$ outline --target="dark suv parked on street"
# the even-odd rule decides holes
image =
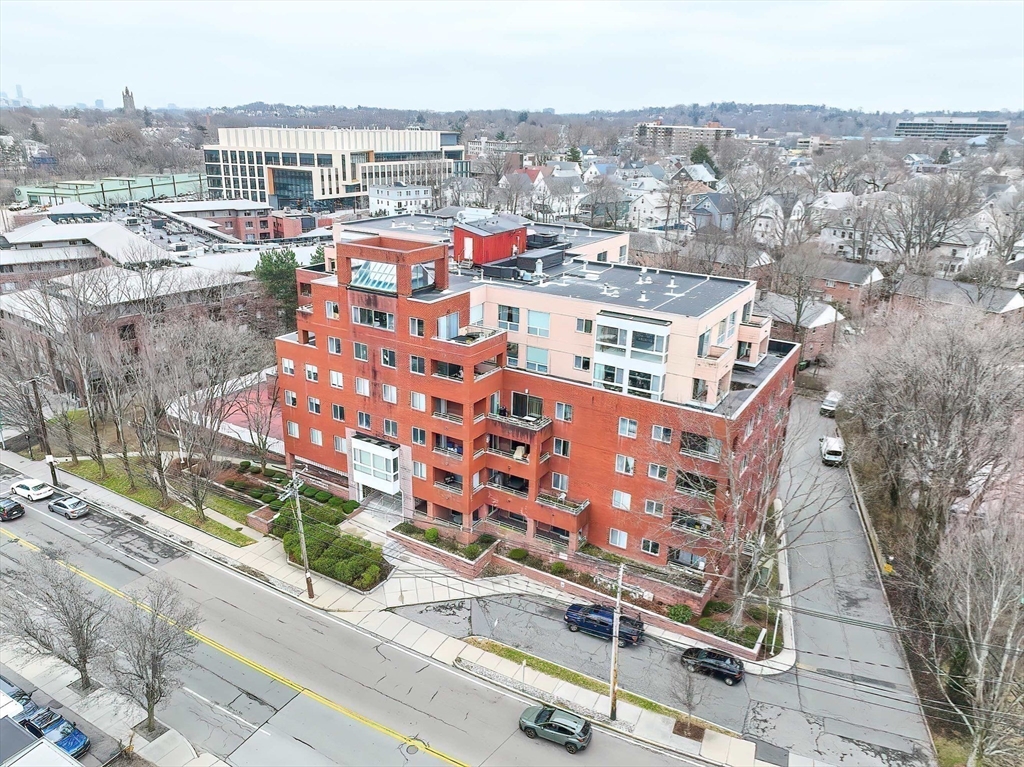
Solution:
[[[9,521],[25,515],[25,510],[22,504],[13,498],[0,498],[0,521]]]
[[[613,632],[614,610],[609,606],[573,604],[566,611],[564,619],[570,631],[580,631],[607,639],[613,639]],[[635,645],[644,640],[644,625],[641,619],[620,614],[619,639],[619,646]]]
[[[682,654],[682,662],[689,672],[700,672],[722,678],[727,685],[731,686],[742,680],[744,672],[743,661],[723,652],[701,648],[688,648]]]

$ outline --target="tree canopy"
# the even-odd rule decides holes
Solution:
[[[571,162],[575,162],[577,163],[582,161],[582,154],[579,148],[573,145],[566,154],[566,161]]]
[[[693,164],[707,164],[714,172],[716,176],[720,174],[713,158],[711,152],[705,144],[699,143],[692,151],[690,155],[690,159]]]
[[[299,267],[293,250],[289,249],[273,249],[261,253],[260,258],[253,272],[254,276],[262,283],[270,296],[277,301],[289,320],[289,326],[294,325],[294,314],[298,305],[295,269]]]

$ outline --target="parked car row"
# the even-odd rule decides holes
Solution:
[[[10,488],[11,495],[20,497],[30,501],[38,501],[53,497],[54,491],[53,487],[40,481],[31,479],[25,479],[13,483]],[[51,512],[59,514],[70,520],[79,518],[89,513],[89,505],[82,499],[72,496],[60,496],[50,501],[47,505],[47,509]],[[23,504],[13,497],[0,498],[0,521],[10,521],[25,515],[25,509]]]
[[[36,738],[44,738],[51,742],[74,758],[78,758],[86,753],[91,745],[90,739],[77,728],[77,723],[69,721],[49,708],[42,708],[31,699],[31,695],[0,675],[0,710]]]

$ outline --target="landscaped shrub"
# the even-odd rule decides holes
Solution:
[[[394,527],[394,531],[402,535],[411,536],[415,536],[418,532],[418,528],[414,525],[408,522],[403,522]]]
[[[424,538],[428,543],[432,544],[436,544],[440,538],[439,531],[435,528],[428,528],[424,533]]]
[[[329,491],[321,490],[315,494],[314,498],[317,502],[321,503],[325,503],[329,501],[334,496]]]
[[[565,563],[558,561],[551,563],[549,568],[550,572],[554,575],[559,576],[565,575],[569,569]]]
[[[327,505],[333,508],[341,509],[348,501],[338,496],[333,495],[327,500]]]
[[[260,466],[256,465],[252,465],[249,470],[251,474],[257,475],[261,474],[263,470],[262,470]]]
[[[744,626],[742,632],[742,643],[752,648],[756,643],[762,629],[757,626]]]
[[[688,605],[678,604],[669,607],[667,611],[668,617],[672,620],[681,623],[687,623],[693,618],[693,611]]]
[[[732,604],[724,601],[710,600],[705,606],[702,612],[702,616],[707,617],[715,614],[729,612],[732,608]]]
[[[376,562],[370,557],[363,555],[357,555],[341,560],[335,565],[334,572],[334,577],[342,582],[350,585],[371,566],[376,566]]]
[[[514,548],[508,552],[507,556],[514,561],[521,562],[529,556],[529,552],[525,549],[521,548]]]
[[[476,543],[485,549],[493,544],[497,539],[496,537],[490,534],[482,534],[477,538]]]
[[[381,575],[381,571],[379,566],[375,564],[370,564],[363,572],[353,583],[355,587],[363,590],[367,590],[371,588],[379,582]]]
[[[754,605],[747,608],[745,612],[750,619],[759,622],[774,621],[775,617],[775,611],[769,609],[763,606]]]
[[[273,501],[277,500],[277,495],[273,493],[264,493],[260,498],[261,501],[268,504]]]
[[[713,630],[714,627],[717,622],[713,618],[707,617],[703,617],[698,620],[697,625],[702,631],[706,631],[710,633],[714,633]]]
[[[238,467],[239,471],[244,472],[251,466],[251,462],[247,460],[244,460],[239,463]]]
[[[471,560],[474,560],[481,554],[482,550],[478,544],[474,543],[469,545],[465,547],[464,552],[465,557]]]
[[[359,502],[354,500],[346,500],[342,505],[342,510],[348,515],[359,507]]]
[[[259,499],[263,494],[263,490],[260,488],[250,488],[246,491],[248,495],[255,499]]]
[[[275,511],[279,511],[283,508],[284,501],[280,500],[275,497],[274,500],[269,501],[268,504],[271,509]]]
[[[309,486],[304,486],[301,492],[304,497],[312,499],[316,495],[318,491],[315,487]]]

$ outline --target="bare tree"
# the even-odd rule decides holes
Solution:
[[[793,302],[793,317],[791,318],[796,335],[794,340],[803,343],[803,326],[807,312],[819,298],[820,294],[814,286],[821,273],[823,258],[816,243],[807,243],[791,250],[775,263],[772,285],[774,291],[790,298]]]
[[[147,716],[145,726],[151,733],[156,727],[156,707],[181,683],[178,674],[192,663],[192,655],[198,641],[194,634],[200,623],[198,606],[186,599],[172,581],[161,578],[148,582],[144,589],[133,593],[131,601],[120,604],[113,614],[112,639],[117,651],[108,664],[114,689],[135,701],[145,708]]]
[[[493,151],[489,152],[476,158],[473,162],[476,173],[480,175],[486,186],[492,188],[497,187],[503,178],[513,170],[515,166],[511,153]]]
[[[249,441],[259,461],[261,469],[265,469],[267,460],[272,451],[270,447],[270,432],[280,413],[280,392],[277,376],[260,373],[254,376],[255,380],[254,384],[246,389],[237,399],[237,410],[243,417],[250,436]]]
[[[1018,185],[1015,189],[1015,198],[1002,205],[994,202],[987,204],[984,210],[992,222],[985,229],[992,239],[992,255],[1004,264],[1011,260],[1018,245],[1024,237],[1024,190]]]
[[[1020,602],[1024,571],[1024,440],[1018,423],[1015,457],[1009,464],[1011,471],[951,518],[939,544],[930,572],[914,572],[911,585],[920,597],[919,619],[923,619],[925,630],[909,633],[910,643],[939,683],[946,704],[970,735],[968,765],[993,764],[1022,764],[1024,757],[1024,611]]]
[[[103,592],[97,593],[65,563],[68,554],[60,548],[29,557],[24,564],[24,572],[5,572],[5,588],[19,592],[24,598],[6,600],[6,619],[12,633],[29,641],[19,646],[26,652],[52,656],[74,667],[79,673],[82,690],[88,690],[93,686],[89,671],[90,664],[106,657],[110,650],[109,621],[112,599]]]

